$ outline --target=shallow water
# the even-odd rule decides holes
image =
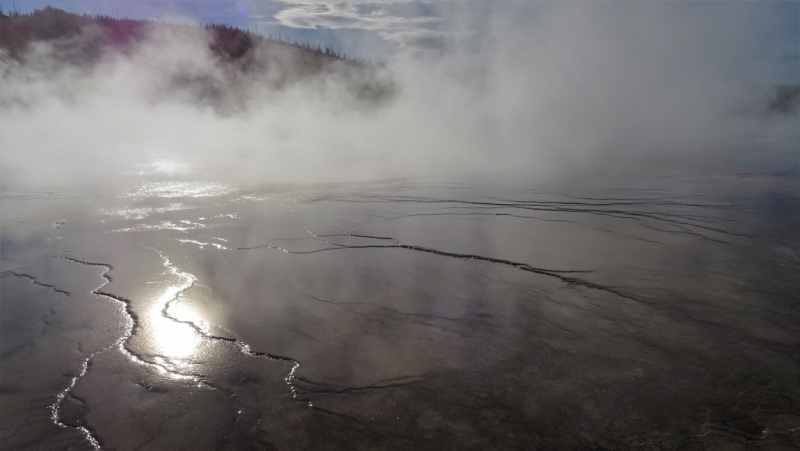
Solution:
[[[562,185],[487,185],[421,179],[379,183],[300,186],[233,186],[160,171],[157,163],[114,186],[2,189],[2,301],[0,307],[0,449],[113,449],[117,450],[216,449],[745,449],[795,449],[800,447],[800,193],[797,175],[723,174],[641,178],[609,178]]]

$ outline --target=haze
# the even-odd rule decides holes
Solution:
[[[145,151],[190,159],[200,172],[213,178],[254,182],[342,181],[426,175],[486,174],[549,179],[595,171],[640,171],[658,161],[685,164],[687,158],[724,165],[732,147],[796,142],[796,116],[768,115],[770,64],[784,55],[787,24],[785,5],[755,2],[683,3],[445,3],[448,23],[460,24],[453,33],[439,32],[426,52],[409,48],[389,56],[380,76],[393,81],[399,88],[392,98],[373,106],[354,103],[335,76],[293,85],[288,89],[265,89],[248,82],[224,87],[243,102],[223,112],[209,106],[207,99],[165,89],[175,77],[222,79],[222,73],[198,32],[151,36],[129,55],[107,54],[98,65],[84,68],[58,63],[58,49],[41,42],[28,51],[25,64],[2,59],[2,154],[3,180],[29,182],[114,177]]]
[[[800,2],[287,0],[31,0],[21,6],[0,2],[0,450],[260,451],[800,450],[800,189]]]

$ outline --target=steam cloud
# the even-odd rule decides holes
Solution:
[[[368,76],[391,78],[398,88],[393,97],[377,104],[355,101],[348,78],[362,75],[337,71],[278,89],[233,76],[211,56],[203,29],[154,32],[131,53],[108,53],[97,65],[79,66],[59,63],[67,43],[38,44],[28,51],[24,65],[8,57],[0,58],[0,176],[3,180],[57,182],[117,177],[148,153],[162,153],[189,162],[203,174],[220,179],[263,183],[360,180],[402,176],[476,174],[542,180],[600,170],[642,170],[657,161],[696,159],[723,164],[729,149],[761,143],[797,143],[797,116],[768,115],[762,108],[766,94],[753,85],[765,56],[769,56],[782,20],[779,9],[759,3],[498,3],[493,5],[466,3],[443,8],[456,30],[393,30],[395,39],[436,41],[430,52],[399,52],[385,68]],[[209,80],[227,96],[238,100],[229,108],[218,109],[208,98],[216,93],[184,89],[174,83],[175,78]],[[292,58],[272,55],[281,60],[283,75],[292,77]]]

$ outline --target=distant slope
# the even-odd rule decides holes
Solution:
[[[770,112],[782,114],[793,113],[800,111],[800,85],[782,85],[776,87],[768,108]]]
[[[134,51],[154,30],[188,34],[206,31],[208,49],[220,64],[235,71],[237,76],[245,75],[272,88],[282,88],[294,82],[332,75],[359,101],[378,102],[391,98],[395,87],[381,66],[347,58],[330,48],[323,49],[318,46],[284,42],[225,25],[181,25],[149,20],[120,19],[104,16],[77,15],[51,6],[28,14],[0,14],[0,57],[13,59],[24,65],[28,51],[37,43],[46,43],[56,48],[51,57],[60,63],[90,65],[115,52],[123,54]],[[206,93],[214,91],[214,86],[198,90]]]

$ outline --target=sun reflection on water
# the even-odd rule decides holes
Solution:
[[[149,322],[152,327],[151,338],[156,352],[168,359],[186,359],[197,353],[199,347],[202,343],[203,339],[192,324],[174,317],[171,313],[170,308],[179,298],[181,294],[193,286],[196,280],[193,275],[182,272],[172,265],[167,257],[161,254],[164,264],[173,275],[178,277],[179,281],[170,285],[159,297],[154,303],[149,315]],[[199,315],[193,314],[193,319]]]
[[[151,311],[150,319],[152,326],[152,340],[158,354],[171,359],[184,359],[190,357],[196,353],[197,349],[202,342],[202,338],[191,325],[176,321],[163,315],[163,304],[157,304]],[[159,301],[167,297],[163,296]]]
[[[169,181],[165,182],[153,182],[145,183],[129,187],[125,197],[142,198],[156,198],[209,197],[222,196],[230,193],[234,191],[231,187],[218,183],[204,182],[194,182]]]

